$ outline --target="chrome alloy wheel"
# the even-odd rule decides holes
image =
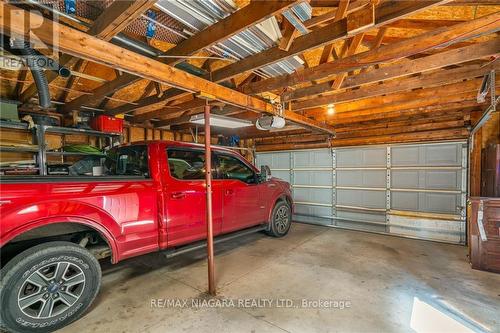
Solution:
[[[279,233],[283,233],[286,232],[290,222],[289,211],[287,206],[281,206],[276,212],[274,217],[275,223],[276,228]]]
[[[32,318],[43,319],[54,317],[62,313],[76,303],[82,295],[85,288],[85,276],[81,268],[69,262],[61,261],[48,264],[37,270],[27,277],[20,288],[18,295],[18,305],[20,310],[26,315]]]

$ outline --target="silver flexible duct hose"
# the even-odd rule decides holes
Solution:
[[[38,91],[39,104],[41,108],[48,108],[51,106],[51,102],[49,88],[47,79],[43,68],[36,65],[36,61],[32,61],[30,64],[30,70],[31,72]],[[33,49],[29,43],[23,40],[17,39],[11,39],[10,44],[11,48],[18,50],[21,55],[27,57],[39,57],[39,54]]]

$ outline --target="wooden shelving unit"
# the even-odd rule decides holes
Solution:
[[[37,163],[41,176],[47,175],[47,170],[46,166],[47,162],[47,156],[91,156],[96,154],[90,154],[74,152],[54,151],[47,151],[46,134],[51,133],[66,135],[84,135],[97,137],[101,139],[109,139],[109,146],[112,147],[116,142],[120,142],[123,134],[117,133],[108,133],[92,130],[54,126],[42,125],[36,125],[31,129],[33,137],[33,142],[36,142],[38,148],[24,147],[10,147],[6,146],[0,147],[0,152],[16,152],[23,153],[30,152],[35,154]],[[28,124],[4,121],[0,121],[0,128],[24,130],[29,131]],[[100,146],[103,147],[104,145],[101,140],[100,140]]]

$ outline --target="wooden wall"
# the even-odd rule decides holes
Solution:
[[[189,142],[194,142],[193,135],[169,130],[149,128],[138,126],[125,126],[123,134],[123,143],[129,143],[141,141],[162,140],[167,140]],[[46,142],[49,149],[56,149],[68,144],[82,144],[97,145],[96,138],[91,136],[83,135],[46,134]],[[31,132],[26,130],[0,129],[0,142],[18,142],[24,144],[33,144],[33,140]],[[6,152],[0,152],[0,162],[27,160],[32,160],[34,154],[30,153]],[[240,146],[247,147],[252,144],[253,140],[242,140]],[[253,154],[244,151],[243,154],[249,161],[253,161]],[[204,143],[204,133],[198,134],[198,143]],[[217,137],[212,137],[211,144],[217,144]],[[47,158],[53,162],[57,161],[57,157],[53,156]]]

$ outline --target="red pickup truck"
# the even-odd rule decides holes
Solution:
[[[0,315],[0,327],[14,332],[53,331],[79,318],[93,301],[100,287],[101,273],[98,259],[110,256],[113,263],[135,256],[155,251],[164,251],[167,256],[202,247],[206,234],[206,195],[203,145],[164,141],[153,141],[121,146],[109,151],[104,162],[104,176],[78,176],[2,178],[0,197],[0,246],[1,250]],[[229,149],[214,146],[212,151],[213,225],[215,236],[230,238],[239,233],[262,230],[275,237],[285,236],[290,228],[292,209],[291,189],[288,183],[271,177],[266,166],[260,172],[239,154]]]

